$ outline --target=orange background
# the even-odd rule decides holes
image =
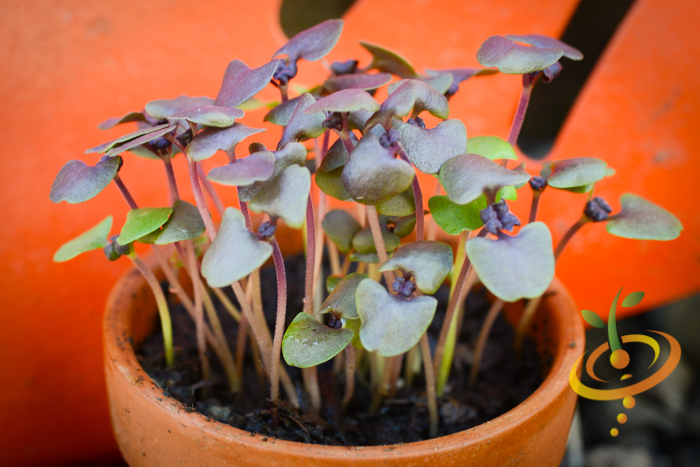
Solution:
[[[119,457],[109,427],[101,359],[101,315],[107,293],[128,262],[107,263],[101,253],[86,255],[66,264],[52,264],[51,257],[60,244],[113,213],[117,232],[127,209],[113,185],[96,199],[80,205],[54,205],[47,199],[52,180],[67,159],[78,158],[94,164],[96,158],[82,151],[119,135],[121,128],[100,132],[95,126],[104,119],[142,108],[150,100],[186,94],[215,96],[227,63],[235,57],[259,67],[285,40],[278,23],[279,0],[189,2],[177,0],[128,1],[6,0],[0,2],[0,106],[0,152],[4,168],[0,193],[3,218],[0,254],[3,274],[0,290],[3,317],[0,335],[0,449],[4,466],[94,464]],[[619,286],[646,291],[645,308],[700,290],[700,220],[697,207],[700,141],[696,134],[700,118],[700,42],[697,31],[700,3],[693,1],[639,0],[626,17],[582,92],[554,148],[552,157],[597,156],[617,169],[617,177],[600,184],[598,191],[617,209],[619,194],[630,190],[668,208],[684,222],[685,230],[676,242],[640,242],[608,236],[602,225],[586,226],[564,254],[557,272],[581,307],[604,314]],[[341,40],[328,61],[359,57],[366,64],[368,56],[356,43],[361,39],[396,49],[420,69],[478,66],[474,55],[481,41],[493,34],[561,34],[575,8],[576,0],[482,1],[359,0],[349,11]],[[451,102],[453,116],[464,120],[470,136],[494,134],[505,137],[519,95],[520,77],[497,76],[466,82]],[[121,175],[141,206],[166,205],[165,174],[150,161],[128,156]],[[549,222],[556,240],[581,213],[582,197],[549,190],[541,202],[541,217]],[[322,65],[303,63],[296,83],[312,85]],[[529,194],[524,193],[514,209],[523,219],[529,206]],[[182,159],[174,160],[183,192],[188,192]],[[258,127],[264,111],[255,111],[243,121]],[[274,128],[260,138],[271,147],[280,132]],[[264,99],[277,98],[273,90],[265,90]],[[206,168],[225,161],[218,155]],[[227,201],[232,204],[231,191],[222,190]],[[434,185],[424,182],[426,196]]]

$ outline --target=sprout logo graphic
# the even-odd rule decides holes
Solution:
[[[623,406],[627,409],[632,409],[635,404],[634,396],[651,388],[662,381],[672,373],[680,360],[681,350],[679,343],[671,336],[665,333],[657,331],[648,331],[662,337],[667,341],[670,347],[670,354],[664,364],[657,364],[660,351],[660,346],[656,339],[646,335],[636,334],[619,337],[617,332],[616,319],[616,311],[622,288],[617,294],[610,308],[608,324],[608,341],[597,348],[591,353],[585,365],[585,371],[592,379],[602,383],[609,383],[598,377],[594,371],[595,364],[599,357],[610,351],[609,360],[614,369],[623,370],[630,364],[630,358],[628,352],[622,348],[622,344],[635,343],[645,344],[652,348],[655,356],[646,370],[650,370],[656,365],[656,371],[640,381],[622,388],[608,389],[597,389],[584,385],[578,377],[579,368],[585,357],[585,353],[579,359],[571,370],[569,379],[572,389],[580,396],[589,399],[602,401],[623,400]],[[582,314],[585,321],[592,326],[603,329],[605,325],[600,317],[592,311],[582,310]],[[622,307],[631,307],[640,303],[644,296],[644,292],[633,292],[625,297],[622,303]],[[618,423],[623,424],[627,421],[627,415],[621,412],[617,418]],[[632,378],[632,374],[626,373],[621,376],[622,381]],[[613,437],[618,436],[619,430],[614,427],[610,432]]]

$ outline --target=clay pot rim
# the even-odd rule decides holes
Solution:
[[[106,358],[114,362],[125,379],[130,380],[136,375],[148,379],[141,385],[131,384],[150,403],[157,406],[164,416],[175,418],[182,424],[205,431],[215,438],[227,439],[258,449],[268,450],[272,453],[289,452],[318,459],[355,456],[359,458],[374,457],[395,458],[401,456],[417,456],[479,443],[498,436],[533,417],[537,417],[539,411],[545,409],[562,391],[571,391],[569,384],[569,372],[583,352],[585,339],[584,328],[577,314],[572,312],[576,307],[569,293],[556,277],[548,290],[555,292],[546,296],[540,306],[544,305],[560,336],[556,349],[552,349],[554,357],[550,371],[541,386],[523,402],[503,415],[470,429],[433,439],[409,443],[378,446],[333,446],[310,444],[284,440],[251,433],[217,421],[196,412],[187,412],[184,405],[174,399],[166,398],[139,364],[130,341],[130,333],[122,316],[129,308],[117,297],[132,296],[136,290],[148,287],[139,272],[133,268],[119,279],[109,296],[104,317],[104,346]]]

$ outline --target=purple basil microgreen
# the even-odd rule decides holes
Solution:
[[[327,91],[332,93],[343,90],[350,89],[371,90],[376,89],[390,82],[393,77],[387,73],[377,73],[373,74],[361,73],[355,74],[348,74],[337,76],[333,76],[329,78],[324,82],[323,86]]]
[[[468,138],[467,142],[467,146],[469,153],[478,154],[491,160],[502,159],[509,159],[516,160],[517,156],[512,146],[507,141],[495,136],[481,136],[477,137]]]
[[[366,227],[355,234],[352,241],[352,245],[355,251],[360,254],[376,254],[377,252],[370,228]],[[400,238],[396,235],[388,230],[387,224],[387,220],[385,216],[380,216],[380,224],[383,238],[387,252],[395,251],[400,245]]]
[[[585,206],[584,211],[585,216],[589,219],[594,222],[602,222],[608,220],[609,216],[612,211],[612,209],[609,205],[603,198],[599,197],[595,197],[587,202]]]
[[[120,137],[112,141],[98,145],[85,151],[86,154],[93,153],[104,153],[115,147],[136,139],[142,136],[152,133],[157,133],[167,128],[172,129],[165,132],[171,131],[174,128],[167,122],[160,125],[141,128],[136,131]],[[160,133],[157,137],[163,136]]]
[[[415,166],[421,171],[428,174],[436,174],[445,162],[457,155],[464,154],[467,150],[467,132],[463,123],[458,119],[442,121],[435,128],[427,129],[397,120],[393,123],[399,132],[401,143],[405,150],[408,157]]]
[[[375,69],[379,71],[393,74],[403,78],[414,78],[419,77],[412,65],[404,58],[398,54],[383,47],[360,41],[360,45],[368,51],[372,56],[372,62],[367,67],[367,69]]]
[[[384,201],[380,202],[375,205],[377,212],[386,216],[401,217],[408,216],[415,213],[416,209],[415,199],[412,188],[410,187],[397,195]]]
[[[445,74],[450,74],[453,78],[450,87],[445,92],[447,97],[454,95],[458,90],[461,83],[475,76],[485,76],[497,73],[497,70],[488,68],[458,68],[452,69],[436,70],[426,69],[426,73],[430,76],[437,76]]]
[[[375,111],[379,110],[379,105],[371,95],[362,89],[345,89],[321,98],[304,109],[305,114],[311,114],[322,111],[329,112],[339,112],[343,113],[356,111],[360,110]]]
[[[168,116],[168,120],[185,120],[189,122],[202,125],[207,127],[226,128],[230,127],[235,123],[236,119],[240,118],[244,116],[244,112],[237,108],[220,106],[199,106],[173,113]]]
[[[173,212],[168,220],[158,232],[158,236],[153,240],[156,245],[164,245],[187,240],[195,239],[201,236],[205,231],[205,226],[197,207],[185,201],[180,200],[176,200],[173,206]]]
[[[504,301],[511,302],[524,298],[535,298],[541,296],[549,286],[554,276],[554,260],[551,234],[545,223],[533,222],[522,227],[516,236],[511,236],[501,233],[496,240],[478,237],[466,242],[467,254],[480,279],[488,290]]]
[[[415,79],[403,79],[389,85],[388,90],[390,95],[400,89],[405,93],[403,86],[407,84],[414,89],[415,99],[412,110],[414,115],[418,115],[425,110],[437,118],[446,119],[449,115],[449,105],[444,93],[440,92],[428,83]]]
[[[333,75],[337,76],[355,73],[357,69],[359,62],[358,60],[351,60],[353,59],[342,62],[338,61],[331,63],[331,70]]]
[[[325,21],[299,33],[289,40],[286,44],[273,54],[273,58],[282,55],[287,55],[289,62],[296,62],[299,58],[309,61],[315,61],[320,59],[327,55],[335,46],[339,38],[343,28],[343,21],[338,19],[334,19]]]
[[[164,225],[168,220],[173,212],[173,207],[166,207],[162,208],[150,208],[132,209],[127,213],[126,220],[116,241],[120,245],[126,245],[135,241],[155,231]]]
[[[526,183],[531,177],[528,173],[508,169],[482,156],[475,154],[467,154],[454,157],[443,164],[440,170],[440,180],[450,200],[458,204],[468,204],[483,194],[495,199],[498,191],[507,186],[515,186]]]
[[[351,153],[350,159],[343,169],[342,174],[343,185],[353,198],[362,204],[375,204],[397,195],[411,186],[415,173],[412,167],[401,159],[395,159],[393,152],[389,149],[382,147],[377,137],[373,135],[365,135]]]
[[[55,178],[50,191],[50,200],[55,203],[65,201],[71,204],[81,203],[97,196],[114,178],[122,164],[121,158],[104,158],[94,166],[90,166],[79,160],[70,160],[64,165]]]
[[[357,309],[362,323],[359,334],[362,345],[369,351],[376,351],[385,357],[400,355],[416,345],[426,331],[432,320],[437,306],[437,299],[424,295],[409,300],[397,295],[392,295],[381,285],[370,279],[364,279],[357,288]]]
[[[268,213],[271,217],[277,217],[285,221],[287,225],[295,229],[300,229],[303,225],[305,220],[307,203],[311,184],[311,176],[307,168],[296,165],[292,165],[284,170],[280,175],[266,183],[265,187],[250,201],[248,205],[251,211]]]
[[[112,216],[107,216],[105,219],[87,231],[62,245],[56,252],[53,257],[53,262],[65,262],[83,253],[94,250],[104,248],[110,244],[107,238],[110,232],[112,225]]]
[[[362,228],[359,222],[349,213],[342,209],[336,209],[328,212],[325,216],[321,224],[324,232],[328,237],[338,248],[344,254],[348,254],[352,248],[352,242],[353,238]]]
[[[263,121],[268,122],[285,127],[288,125],[291,118],[298,103],[302,96],[298,96],[281,103],[272,108],[264,117]]]
[[[340,167],[327,172],[321,170],[316,172],[315,178],[315,182],[319,189],[325,194],[341,201],[352,201],[353,199],[349,192],[345,188],[343,184],[342,177],[343,167]]]
[[[283,147],[291,142],[298,141],[303,141],[320,136],[325,130],[323,122],[326,118],[323,113],[319,112],[308,114],[304,111],[316,102],[315,98],[310,94],[306,93],[301,96],[289,121],[283,132],[282,136],[278,144],[278,149]]]
[[[306,148],[300,143],[289,143],[280,150],[272,152],[276,157],[274,171],[271,177],[266,181],[259,181],[247,186],[241,186],[238,191],[238,196],[241,201],[246,202],[250,201],[287,168],[293,165],[303,166],[306,160],[307,154]]]
[[[113,157],[127,151],[130,151],[153,141],[175,130],[176,126],[167,124],[152,128],[155,130],[148,133],[113,147],[106,152],[107,157]]]
[[[356,302],[356,289],[363,280],[369,277],[365,274],[352,273],[347,275],[339,281],[333,290],[320,307],[318,313],[323,314],[331,312],[335,315],[339,315],[346,319],[359,319]]]
[[[549,186],[560,189],[570,189],[590,185],[605,178],[607,163],[601,159],[590,157],[580,157],[544,163],[541,171],[540,176],[546,179]]]
[[[564,57],[577,61],[583,59],[583,54],[577,49],[555,38],[536,34],[531,34],[529,35],[506,35],[505,37],[510,40],[525,43],[538,48],[554,48],[562,50]]]
[[[344,166],[347,162],[349,158],[349,154],[346,147],[339,138],[334,144],[330,146],[319,167],[321,171],[328,172]],[[355,147],[359,142],[353,131],[349,133],[351,141]]]
[[[607,232],[620,237],[644,240],[672,240],[678,237],[683,229],[683,226],[677,217],[665,209],[634,194],[628,193],[620,197],[621,211],[610,218],[606,225]]]
[[[141,112],[130,112],[125,115],[121,117],[116,117],[108,119],[102,122],[98,125],[98,129],[103,130],[107,130],[112,128],[117,125],[133,122],[146,122],[148,121],[145,115]]]
[[[241,142],[248,137],[267,130],[263,129],[252,128],[238,122],[227,128],[204,128],[190,143],[183,145],[188,148],[189,155],[194,160],[199,162],[213,156],[217,151],[221,150],[225,152],[230,156],[235,155],[236,146]]]
[[[282,343],[282,353],[287,364],[302,368],[306,368],[318,365],[331,359],[344,350],[347,345],[352,341],[354,334],[352,330],[339,327],[339,322],[333,327],[325,326],[317,321],[314,317],[307,313],[302,312],[296,316],[285,332]]]
[[[193,97],[182,95],[176,98],[170,99],[163,99],[152,101],[146,104],[145,109],[148,115],[158,120],[167,119],[170,115],[193,108],[203,106],[209,106],[214,105],[215,100],[208,97]]]
[[[500,72],[508,74],[527,74],[541,71],[557,62],[565,54],[560,48],[545,48],[524,46],[502,36],[491,36],[481,45],[477,53],[477,59],[481,65],[488,67],[497,67]]]
[[[242,213],[236,209],[230,207],[225,210],[218,233],[204,255],[201,270],[203,275],[211,287],[225,287],[247,276],[265,263],[272,254],[273,247],[266,241],[261,240],[257,234],[250,232],[247,228]]]
[[[231,186],[247,186],[257,182],[269,180],[272,176],[275,170],[275,165],[276,159],[274,153],[267,151],[253,153],[245,158],[236,160],[226,165],[211,169],[207,177],[210,181],[220,184]]]
[[[440,242],[423,240],[409,243],[398,248],[389,260],[380,266],[378,272],[401,270],[405,277],[407,274],[415,279],[416,285],[424,294],[434,294],[446,278],[452,268],[453,258],[452,248],[448,244]]]
[[[390,221],[393,225],[389,224],[389,230],[400,238],[406,237],[414,231],[416,223],[416,216],[414,212],[413,214],[401,217],[391,216]]]
[[[240,60],[233,60],[227,67],[222,83],[215,102],[216,106],[238,107],[250,99],[268,85],[278,67],[279,60],[274,60],[253,70]]]

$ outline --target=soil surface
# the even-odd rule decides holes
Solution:
[[[191,410],[232,426],[263,436],[315,444],[354,446],[382,445],[413,442],[428,439],[428,413],[424,381],[419,373],[410,387],[399,379],[401,387],[393,397],[385,399],[380,409],[374,413],[367,412],[372,397],[366,380],[356,377],[354,396],[344,415],[341,410],[344,385],[344,372],[334,373],[332,361],[318,367],[323,409],[319,416],[310,413],[299,368],[286,367],[295,383],[302,407],[298,410],[283,402],[279,409],[279,425],[275,430],[271,423],[268,400],[269,390],[266,379],[261,379],[256,372],[248,343],[242,393],[236,398],[227,390],[225,377],[213,352],[209,356],[211,371],[210,380],[202,381],[193,323],[182,307],[173,305],[171,309],[173,323],[176,364],[172,369],[164,369],[162,337],[157,324],[154,332],[136,351],[143,368],[162,390],[165,396],[174,398]],[[489,338],[478,381],[473,387],[468,384],[473,348],[489,304],[483,290],[470,293],[466,301],[466,310],[455,357],[455,364],[444,396],[438,400],[440,414],[439,435],[443,436],[471,428],[505,413],[526,399],[542,383],[547,371],[531,339],[526,339],[522,361],[514,358],[514,331],[501,315],[496,321]],[[302,309],[305,260],[300,256],[285,259],[289,287],[287,325]],[[274,268],[264,268],[261,273],[265,315],[270,329],[274,329],[274,316],[276,308],[276,286]],[[428,331],[433,352],[448,300],[448,288],[443,288],[435,295],[439,302],[436,318]],[[221,308],[219,313],[234,353],[238,324]]]

